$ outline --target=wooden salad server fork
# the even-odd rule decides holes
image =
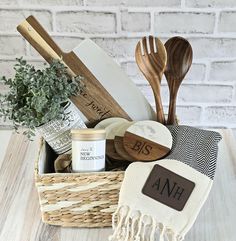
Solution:
[[[165,47],[167,52],[167,63],[166,68],[164,73],[169,87],[169,94],[170,92],[169,99],[170,97],[169,103],[169,107],[167,124],[170,125],[174,124],[176,119],[175,115],[176,111],[176,105],[177,93],[180,86],[192,63],[193,54],[191,45],[190,44],[187,40],[181,37],[174,37],[170,39],[165,43]]]
[[[161,98],[160,90],[161,84],[161,79],[163,75],[167,61],[167,56],[165,47],[159,39],[152,36],[147,37],[149,38],[144,37],[138,43],[136,47],[135,54],[136,63],[143,74],[150,84],[154,94],[155,101],[156,107],[157,121],[165,125],[165,120],[162,103]]]

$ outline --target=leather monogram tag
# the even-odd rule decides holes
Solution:
[[[195,186],[195,183],[169,170],[157,164],[153,168],[142,190],[142,193],[157,201],[158,201],[178,211],[182,211],[193,190]]]

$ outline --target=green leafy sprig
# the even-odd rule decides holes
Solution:
[[[20,127],[29,128],[24,133],[30,138],[34,133],[35,127],[38,127],[52,120],[61,120],[65,118],[64,113],[64,107],[70,97],[73,95],[79,94],[83,89],[82,78],[81,76],[74,77],[68,76],[67,69],[60,61],[53,61],[49,66],[42,69],[35,69],[35,67],[27,63],[23,58],[19,58],[14,66],[15,74],[14,78],[7,78],[4,76],[0,78],[1,81],[8,86],[9,90],[7,94],[0,96],[0,117],[11,120],[16,130]]]

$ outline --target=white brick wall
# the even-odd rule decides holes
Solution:
[[[54,29],[58,32],[71,33],[69,32],[76,33],[88,33],[92,34],[105,33],[115,33],[116,31],[116,17],[115,13],[107,12],[85,11],[65,11],[61,12],[56,13],[56,29]]]
[[[150,13],[134,12],[129,12],[126,10],[121,13],[121,27],[122,31],[133,32],[149,32],[150,30]]]
[[[215,19],[215,14],[210,12],[209,13],[189,12],[157,12],[159,13],[155,13],[154,29],[156,33],[161,33],[159,34],[166,33],[174,34],[193,33],[213,33],[214,29]],[[186,23],[187,20],[187,25]]]
[[[236,135],[236,26],[235,22],[236,16],[236,0],[230,0],[101,0],[0,0],[0,65],[1,75],[11,75],[15,57],[23,56],[38,67],[42,66],[43,60],[29,44],[20,37],[15,28],[17,24],[30,14],[35,15],[50,33],[63,50],[70,51],[85,37],[90,37],[111,55],[145,94],[150,103],[155,104],[149,85],[137,68],[134,58],[134,51],[137,41],[144,35],[153,34],[161,38],[164,42],[170,37],[178,34],[187,38],[192,45],[194,53],[193,65],[186,77],[179,93],[177,112],[182,123],[198,126],[213,127],[231,127]],[[162,96],[165,109],[167,110],[169,95],[166,81],[163,77]],[[0,83],[0,93],[6,91],[5,87]],[[0,125],[9,125],[0,121]]]

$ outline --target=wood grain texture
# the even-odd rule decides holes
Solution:
[[[85,86],[82,93],[76,96],[73,96],[71,99],[74,103],[86,117],[90,123],[97,122],[95,121],[111,117],[122,117],[131,120],[127,113],[123,110],[117,102],[100,83],[92,73],[87,68],[73,51],[69,53],[64,53],[57,45],[34,17],[30,16],[16,28],[21,34],[40,54],[47,62],[51,63],[53,59],[60,59],[68,68],[68,73],[73,76],[77,76],[80,75],[84,77],[83,82]]]
[[[114,139],[107,139],[106,142],[106,155],[110,158],[116,160],[123,160],[123,157],[118,154],[115,148],[114,141]]]
[[[11,136],[12,130],[1,130],[0,133],[0,140],[4,140],[5,141],[1,141],[0,144],[0,169],[3,162],[3,159],[5,155],[6,150]]]
[[[157,121],[164,124],[165,120],[162,103],[161,98],[160,90],[161,84],[161,80],[165,69],[167,58],[165,47],[159,39],[152,36],[147,37],[149,38],[144,37],[138,43],[135,50],[135,58],[138,66],[141,71],[150,84],[154,94],[155,103],[156,105]],[[148,47],[149,44],[149,49]]]
[[[175,123],[176,108],[176,104],[177,94],[180,86],[185,76],[189,70],[191,66],[192,62],[193,54],[192,48],[189,42],[185,39],[181,37],[173,37],[168,40],[165,44],[165,46],[167,54],[167,61],[166,68],[164,73],[167,80],[168,85],[170,94],[169,103],[169,107],[167,125],[171,125]]]
[[[0,157],[3,161],[0,171],[0,189],[1,187],[0,205],[0,240],[7,241],[98,241],[103,241],[108,240],[108,236],[112,233],[110,228],[95,228],[91,229],[79,228],[64,228],[43,224],[41,220],[37,193],[34,184],[34,161],[37,155],[38,139],[33,142],[25,142],[25,138],[20,135],[13,135],[9,132],[6,139],[6,133],[2,134],[2,130],[0,130],[0,142],[1,150]],[[235,223],[236,211],[235,207],[236,193],[236,155],[235,151],[236,147],[236,143],[231,130],[220,130],[223,139],[220,143],[220,148],[216,176],[210,195],[191,230],[186,236],[185,241],[235,241],[236,235]],[[3,143],[11,136],[8,147]],[[5,151],[5,156],[2,155]]]
[[[130,156],[128,152],[125,149],[123,143],[123,137],[119,136],[115,136],[114,140],[114,144],[116,151],[123,159],[124,160],[130,161],[130,162],[134,161],[134,158]]]
[[[139,161],[150,161],[157,160],[167,155],[170,151],[170,149],[160,144],[135,134],[128,131],[126,131],[123,140],[124,149],[127,151],[130,156],[134,158],[134,160]]]

